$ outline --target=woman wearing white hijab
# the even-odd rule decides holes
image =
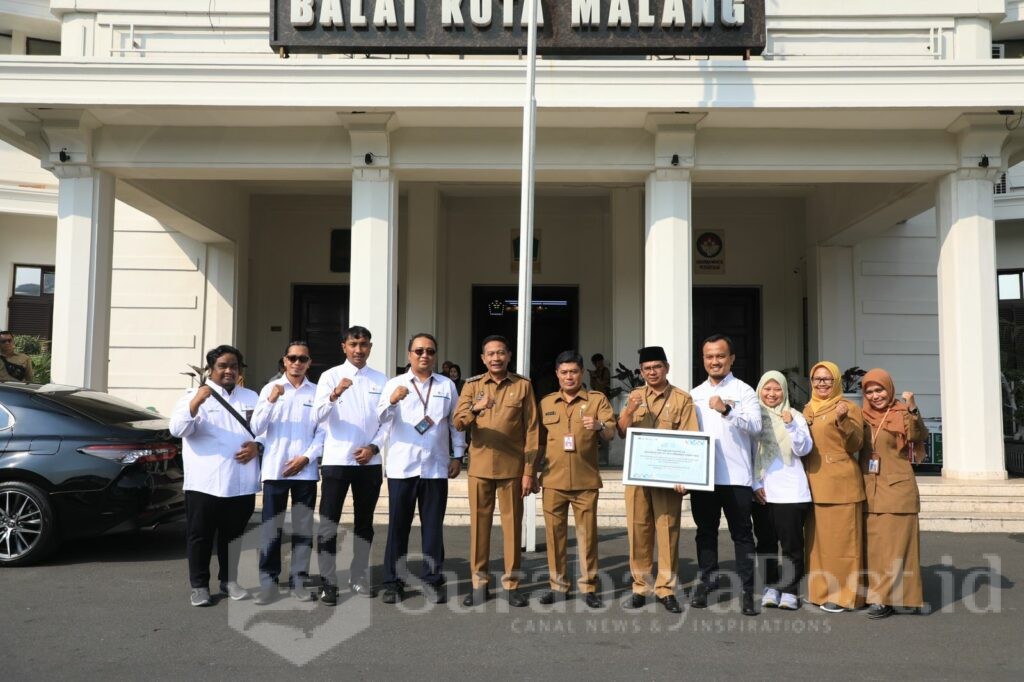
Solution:
[[[811,495],[801,458],[812,450],[812,440],[804,415],[790,409],[787,380],[779,371],[768,371],[762,377],[756,389],[762,412],[762,430],[756,444],[753,487],[756,504],[753,513],[758,556],[765,564],[765,586],[761,607],[799,608],[797,593],[804,574],[804,522],[811,505]],[[781,544],[784,582],[780,582],[778,550]]]

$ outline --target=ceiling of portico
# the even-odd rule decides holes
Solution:
[[[698,128],[740,128],[854,130],[945,130],[964,112],[960,109],[896,110],[850,110],[822,108],[779,110],[756,110],[724,109],[688,112],[706,114]],[[324,127],[341,126],[339,115],[353,112],[321,109],[283,108],[238,109],[232,108],[167,107],[137,108],[92,107],[89,112],[99,124],[105,126],[201,127]],[[510,108],[505,110],[413,109],[397,111],[391,124],[401,128],[466,128],[514,128],[522,125],[522,115],[520,109]],[[644,128],[649,113],[673,113],[669,110],[660,111],[616,109],[544,110],[541,102],[537,125],[549,128]],[[0,112],[0,118],[16,121],[44,117],[54,110],[9,110]]]

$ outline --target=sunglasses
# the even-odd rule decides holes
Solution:
[[[435,356],[437,351],[433,348],[416,348],[411,350],[416,356],[421,356],[425,354],[429,356]]]
[[[310,361],[310,356],[306,355],[286,355],[285,358],[288,361],[294,363],[306,363]]]

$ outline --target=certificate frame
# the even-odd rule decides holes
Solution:
[[[683,431],[630,427],[626,432],[622,479],[623,484],[668,488],[673,488],[679,483],[688,490],[705,491],[715,490],[715,458],[716,445],[714,437],[705,433],[693,431]],[[665,467],[656,465],[651,467],[648,461],[650,447],[659,441],[663,441],[668,444],[670,449],[682,446],[699,450],[700,463],[687,471],[675,474],[668,472],[663,476],[658,476],[658,470]]]

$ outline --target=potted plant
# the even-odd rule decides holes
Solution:
[[[842,389],[844,396],[851,400],[860,399],[861,384],[862,378],[867,372],[856,365],[845,370],[841,376]]]

